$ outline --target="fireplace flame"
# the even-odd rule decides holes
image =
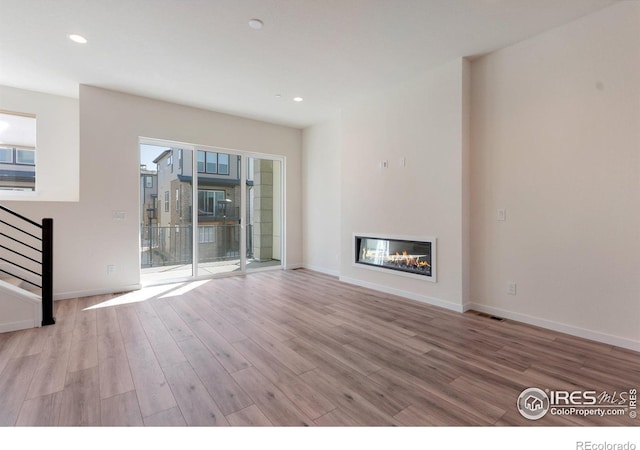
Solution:
[[[386,257],[387,261],[394,264],[415,267],[431,267],[427,260],[420,260],[420,256],[409,255],[407,251],[403,250],[401,255],[397,250],[394,255],[390,255]],[[371,254],[363,250],[363,254],[367,255]]]

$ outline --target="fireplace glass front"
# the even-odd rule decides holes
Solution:
[[[420,275],[427,277],[432,277],[433,270],[432,249],[432,242],[426,241],[421,241],[360,236],[355,236],[355,263],[360,264]]]

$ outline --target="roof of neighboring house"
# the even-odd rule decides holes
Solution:
[[[172,153],[172,149],[168,149],[164,151],[161,154],[153,160],[153,162],[157,164],[163,159],[167,156]]]

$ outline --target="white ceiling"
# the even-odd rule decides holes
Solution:
[[[304,127],[324,120],[345,104],[373,90],[414,77],[419,73],[461,56],[477,56],[512,44],[610,5],[617,0],[0,0],[0,84],[77,98],[79,84],[87,84],[297,127]],[[84,45],[75,44],[66,37],[71,33],[81,34],[90,41]],[[254,30],[247,25],[250,18],[261,18],[265,24],[263,30]],[[290,99],[295,96],[303,96],[304,102],[296,103]]]

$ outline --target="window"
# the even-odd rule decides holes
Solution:
[[[16,164],[29,165],[35,165],[35,151],[31,150],[16,149]]]
[[[220,215],[220,211],[218,211],[219,201],[226,199],[225,191],[207,190],[198,190],[198,215]]]
[[[36,162],[36,116],[31,114],[4,111],[0,110],[0,141],[2,145],[0,149],[0,161],[2,172],[0,179],[0,189],[4,190],[25,191],[34,191],[36,183],[36,172],[35,168]]]
[[[175,193],[176,199],[175,208],[176,212],[180,212],[180,208],[179,193],[179,188],[178,190],[177,188]]]
[[[164,197],[164,210],[165,212],[169,212],[170,196],[170,195],[169,191],[166,191]]]
[[[0,163],[12,163],[13,161],[13,149],[11,148],[0,148]]]
[[[246,175],[247,180],[252,181],[254,180],[254,158],[249,157],[249,158],[245,159],[247,160],[247,177]]]
[[[167,158],[167,167],[171,168],[170,169],[170,172],[173,173],[173,150],[170,150],[170,153]]]
[[[215,174],[228,175],[230,170],[229,167],[229,154],[219,154],[215,152],[197,151],[197,169],[199,173]]]
[[[215,235],[216,227],[214,226],[198,226],[199,243],[216,243],[216,233]]]
[[[217,153],[207,152],[205,153],[206,159],[206,173],[210,173],[213,174],[217,173]]]
[[[227,154],[219,154],[218,157],[218,173],[221,174],[228,175],[229,173],[229,155]]]
[[[203,151],[198,151],[197,154],[197,170],[200,174],[205,172],[205,152]]]
[[[151,176],[145,176],[145,187],[148,188],[153,188],[153,177]]]

